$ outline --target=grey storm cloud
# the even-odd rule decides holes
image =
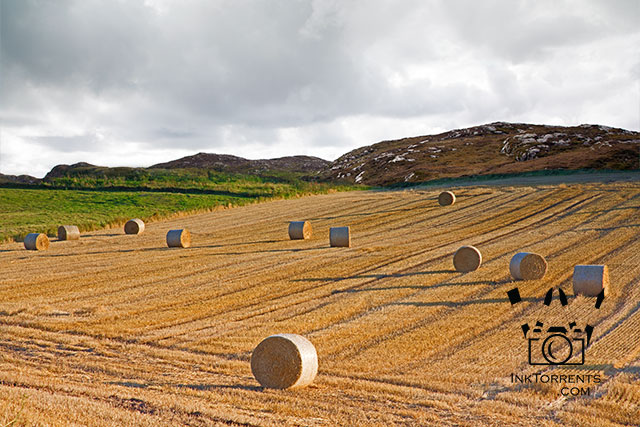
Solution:
[[[276,1],[270,2],[187,2],[164,14],[158,14],[151,8],[130,2],[95,2],[91,1],[37,2],[20,0],[3,2],[3,68],[10,78],[38,86],[62,88],[73,95],[79,90],[106,97],[142,97],[156,106],[163,105],[194,117],[207,115],[210,120],[223,122],[234,121],[264,124],[285,122],[297,123],[329,118],[347,112],[357,112],[370,102],[368,86],[380,84],[369,80],[378,78],[359,67],[356,60],[340,46],[339,27],[323,27],[327,37],[320,38],[299,34],[312,12],[311,5],[305,2]]]
[[[71,152],[88,150],[93,146],[99,143],[99,142],[94,135],[86,135],[80,135],[67,137],[61,136],[38,136],[32,138],[33,142],[48,146],[54,146],[61,152]]]
[[[376,142],[359,138],[405,137],[404,129],[439,129],[499,120],[530,118],[564,121],[598,118],[596,105],[610,105],[617,92],[629,91],[638,80],[639,1],[420,1],[240,0],[194,1],[2,0],[0,4],[1,86],[0,116],[2,123],[0,169],[18,169],[22,163],[12,145],[25,144],[46,147],[50,158],[56,153],[97,153],[124,144],[171,155],[170,150],[220,150],[246,146],[281,147],[292,142],[282,136],[292,129],[299,140],[290,150],[324,149],[336,156],[356,146]],[[640,125],[632,112],[610,124],[631,127]],[[394,135],[387,124],[404,123]],[[620,101],[626,108],[632,94]],[[619,56],[614,56],[612,46],[619,47]],[[601,62],[614,61],[608,68]]]

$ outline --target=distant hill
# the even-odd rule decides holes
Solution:
[[[334,161],[322,175],[326,179],[373,185],[386,185],[403,182],[421,182],[439,178],[477,175],[519,173],[548,169],[606,169],[627,170],[640,168],[640,132],[595,125],[584,125],[569,127],[497,122],[491,124],[449,131],[441,134],[406,138],[378,143],[353,150]]]
[[[91,176],[95,180],[102,179],[128,181],[153,180],[166,173],[182,175],[183,181],[194,173],[208,175],[211,181],[218,174],[240,174],[272,179],[301,179],[307,181],[339,182],[382,186],[400,183],[417,183],[441,178],[496,174],[511,174],[551,169],[601,169],[627,170],[640,169],[640,132],[598,125],[584,125],[569,127],[499,122],[455,130],[433,135],[419,136],[381,142],[350,151],[333,162],[310,156],[291,156],[272,159],[251,160],[231,155],[200,153],[145,168],[95,166],[84,162],[71,165],[56,165],[42,181],[50,183],[54,180],[67,186],[69,179],[76,180]],[[0,174],[0,184],[38,185],[41,180],[27,175],[16,176]]]
[[[251,160],[231,155],[199,153],[198,154],[181,158],[176,160],[151,166],[150,168],[175,169],[185,169],[189,168],[206,169],[232,173],[257,174],[272,171],[306,173],[314,173],[324,171],[330,163],[330,162],[317,157],[305,156],[291,156],[271,159]]]
[[[7,175],[0,173],[0,184],[14,184],[29,185],[33,185],[40,184],[41,180],[32,176],[28,175]]]
[[[213,171],[214,173],[262,176],[285,174],[293,174],[300,178],[311,178],[326,170],[330,162],[316,157],[304,156],[294,156],[261,160],[251,160],[231,155],[200,153],[164,163],[157,164],[147,168],[117,167],[108,167],[98,166],[83,162],[70,165],[62,164],[55,166],[42,180],[48,182],[62,178],[96,177],[137,179],[145,176],[151,179],[163,170],[167,170],[171,173],[183,174],[178,171]]]

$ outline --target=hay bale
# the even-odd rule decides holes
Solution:
[[[263,387],[279,389],[285,389],[303,387],[311,384],[317,374],[318,366],[317,352],[313,344],[305,337],[295,334],[278,334],[265,338],[254,350],[251,357],[251,369],[255,378]]]
[[[347,225],[346,227],[330,227],[330,247],[351,247],[350,229]]]
[[[30,233],[25,237],[24,241],[24,245],[27,250],[45,250],[49,248],[50,242],[46,234],[40,233]]]
[[[145,225],[143,221],[140,219],[136,218],[130,220],[125,223],[124,230],[126,234],[141,234],[145,229]]]
[[[607,265],[577,265],[574,267],[573,278],[573,287],[574,295],[581,295],[595,297],[603,290],[606,297],[609,293],[609,277]]]
[[[481,264],[482,260],[482,256],[479,250],[472,246],[468,246],[466,245],[459,248],[455,253],[453,257],[453,263],[456,271],[463,272],[468,272],[473,271],[478,269]]]
[[[438,201],[441,206],[446,206],[453,205],[455,202],[456,198],[453,192],[447,191],[441,193],[438,197]]]
[[[312,234],[312,229],[311,225],[309,221],[293,221],[289,223],[288,233],[291,240],[306,239],[311,238]]]
[[[541,255],[533,253],[521,252],[513,256],[510,262],[509,268],[512,277],[517,280],[534,280],[541,279],[546,274],[547,268],[547,262]]]
[[[78,227],[74,225],[63,225],[58,227],[57,235],[59,240],[78,240],[80,237],[80,233]]]
[[[174,229],[176,230],[171,230],[167,233],[166,237],[167,245],[170,247],[176,247],[187,248],[191,246],[191,235],[189,231],[185,229]]]

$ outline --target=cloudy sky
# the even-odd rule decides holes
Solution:
[[[42,176],[56,164],[83,161],[101,165],[146,166],[202,151],[233,154],[249,158],[269,158],[300,153],[332,160],[351,149],[383,140],[427,134],[497,121],[574,125],[590,122],[640,131],[640,0],[565,1],[435,0],[201,0],[0,0],[0,173]]]

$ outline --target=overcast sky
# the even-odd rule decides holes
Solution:
[[[0,0],[1,33],[0,104],[0,173],[42,176],[56,164],[83,161],[101,165],[147,166],[203,151],[263,159],[304,153],[332,160],[352,149],[384,140],[428,134],[497,121],[576,125],[589,122],[640,131],[640,0],[566,1],[471,0],[467,1],[301,0],[139,0],[58,0],[54,1]]]

